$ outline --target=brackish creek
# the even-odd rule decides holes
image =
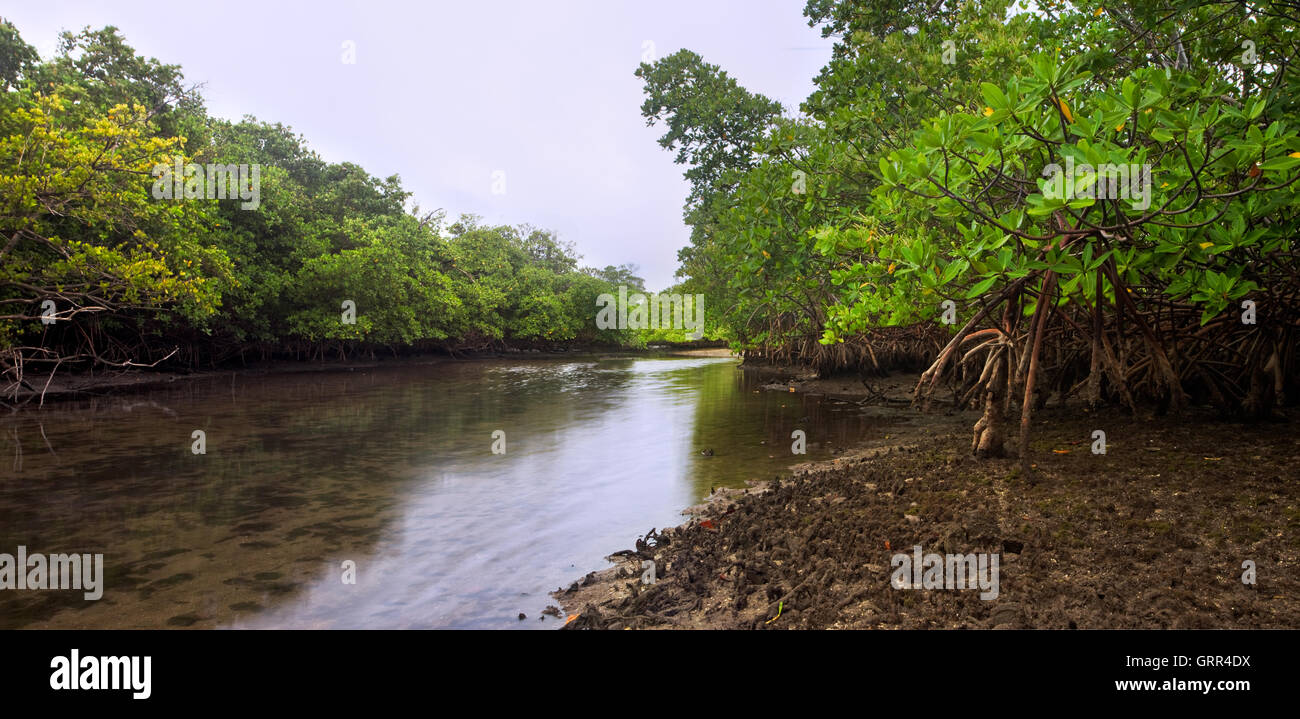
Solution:
[[[713,487],[740,487],[749,479],[770,479],[796,463],[833,457],[836,450],[885,431],[881,418],[866,417],[855,404],[824,397],[766,390],[731,357],[583,357],[574,359],[455,361],[336,371],[231,376],[183,383],[148,392],[65,402],[0,418],[0,553],[103,553],[103,597],[91,602],[74,590],[0,589],[0,628],[556,628],[563,620],[541,615],[551,591],[608,565],[603,558],[651,529],[681,524],[681,510],[706,498]],[[807,433],[807,455],[793,455],[791,433],[798,428]],[[194,454],[194,430],[205,432],[205,454]],[[504,433],[504,453],[492,452],[497,430]],[[345,583],[345,561],[354,563],[354,583]]]

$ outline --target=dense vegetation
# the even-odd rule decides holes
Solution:
[[[252,359],[504,348],[543,348],[567,345],[638,345],[657,339],[679,339],[673,332],[644,333],[596,327],[597,297],[621,286],[644,289],[634,267],[580,268],[571,247],[546,231],[527,227],[486,226],[470,215],[448,222],[442,212],[421,212],[395,176],[379,179],[352,163],[325,163],[286,127],[248,117],[236,123],[209,116],[198,93],[184,84],[180,68],[136,55],[114,28],[63,34],[57,56],[44,62],[11,25],[0,25],[0,383],[8,400],[44,386],[55,369],[151,365],[178,369]],[[157,200],[154,166],[172,163],[259,165],[258,202],[231,199]]]
[[[874,372],[911,363],[926,370],[916,396],[922,402],[946,385],[958,403],[984,410],[971,445],[981,455],[1003,452],[1004,424],[1018,405],[1022,431],[1048,397],[1166,410],[1207,403],[1227,414],[1259,419],[1300,398],[1295,232],[1300,143],[1295,125],[1297,12],[1273,2],[880,2],[869,0],[808,0],[808,23],[838,41],[797,116],[686,49],[640,68],[647,121],[667,128],[660,142],[687,168],[690,245],[681,250],[678,293],[701,293],[708,301],[706,337],[724,337],[752,357]],[[0,368],[11,396],[68,364],[196,366],[256,358],[324,356],[686,339],[682,333],[601,329],[592,319],[599,295],[644,285],[630,267],[580,268],[571,248],[543,229],[491,226],[419,210],[396,176],[377,179],[351,163],[326,164],[282,124],[212,118],[177,67],[137,56],[113,28],[64,35],[57,56],[43,61],[10,25],[0,31]],[[179,162],[256,164],[263,170],[255,209],[237,199],[178,202],[155,199],[153,166]]]
[[[1226,414],[1265,417],[1277,403],[1300,399],[1296,346],[1300,265],[1294,252],[1300,159],[1295,112],[1300,90],[1293,64],[1300,13],[1284,3],[1176,1],[1010,3],[1005,0],[938,2],[808,0],[804,15],[838,43],[797,118],[685,50],[636,71],[645,82],[645,117],[668,128],[661,143],[693,168],[686,217],[693,230],[691,245],[679,253],[686,283],[713,298],[714,314],[735,346],[753,357],[806,362],[822,368],[886,369],[882,354],[907,356],[909,346],[929,364],[916,393],[923,402],[946,381],[958,403],[984,410],[971,445],[978,454],[1002,453],[1005,419],[1019,405],[1023,447],[1032,412],[1052,395],[1133,408],[1144,401],[1164,410],[1209,402]]]

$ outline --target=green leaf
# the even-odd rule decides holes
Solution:
[[[989,290],[998,279],[998,275],[992,275],[979,282],[966,293],[965,299],[971,299],[982,295]]]

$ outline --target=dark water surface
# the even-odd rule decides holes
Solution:
[[[104,553],[104,598],[87,602],[78,591],[0,590],[0,627],[548,628],[561,622],[539,618],[551,591],[607,564],[602,558],[650,529],[680,524],[682,509],[703,499],[713,486],[742,486],[747,478],[769,479],[794,463],[830,457],[831,451],[883,430],[848,402],[763,390],[729,358],[585,358],[574,360],[448,362],[351,371],[237,377],[17,414],[0,420],[0,553]],[[791,454],[793,429],[807,431],[808,455]],[[206,432],[206,455],[192,453],[194,430]],[[505,431],[505,454],[492,453],[493,431]],[[343,561],[356,563],[356,584],[343,583]]]

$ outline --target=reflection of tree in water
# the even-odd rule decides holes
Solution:
[[[185,598],[234,587],[250,597],[243,605],[262,608],[292,600],[330,557],[366,559],[399,518],[410,483],[445,469],[482,460],[490,451],[492,430],[506,429],[510,452],[524,439],[581,426],[583,418],[615,409],[633,378],[629,361],[517,364],[469,363],[239,379],[235,383],[211,382],[148,394],[147,401],[111,402],[40,424],[27,415],[9,421],[7,451],[26,451],[21,475],[0,485],[0,547],[105,552],[108,594],[127,615],[137,615],[150,597]],[[70,592],[30,592],[0,602],[0,627],[21,627],[86,605]],[[189,432],[202,427],[208,434],[207,455],[191,455]],[[145,626],[181,625],[193,617],[183,615],[131,619]],[[202,618],[222,623],[235,617],[228,606],[220,604]],[[210,554],[199,569],[181,565]],[[267,572],[249,571],[250,555]]]
[[[706,495],[713,486],[743,486],[746,479],[770,479],[792,464],[832,457],[834,449],[848,447],[880,427],[881,419],[864,416],[853,403],[800,393],[786,393],[762,388],[764,381],[730,363],[720,363],[693,370],[699,374],[688,383],[700,392],[691,440],[695,460],[694,475],[697,491]],[[791,434],[798,428],[806,433],[806,455],[793,455]],[[713,450],[712,456],[701,455],[706,448]]]

